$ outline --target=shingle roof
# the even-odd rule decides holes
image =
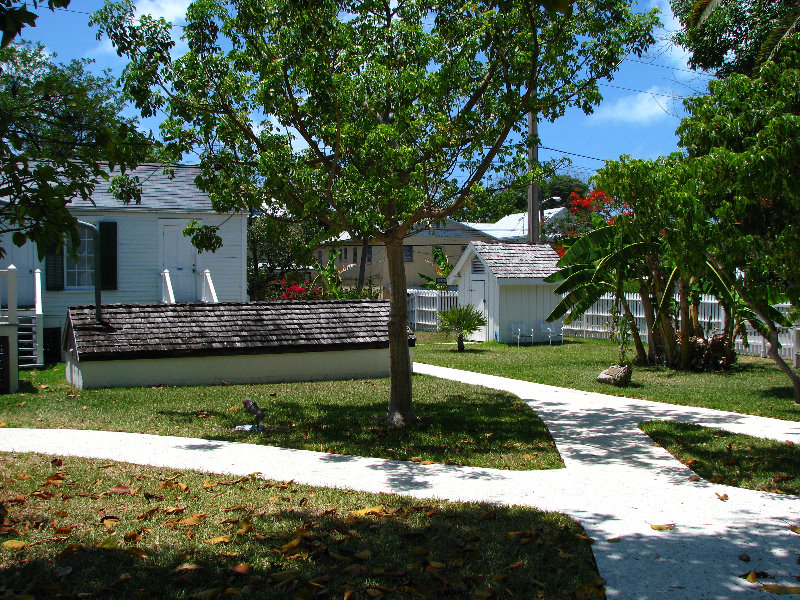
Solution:
[[[232,303],[203,303],[102,305],[102,316],[109,326],[105,327],[96,323],[93,305],[69,307],[65,343],[66,351],[74,344],[80,361],[163,357],[323,351],[349,349],[388,348],[388,326],[389,302],[380,300],[343,300],[331,301]],[[413,345],[415,337],[409,335],[409,344]]]
[[[549,244],[537,244],[533,245],[520,243],[503,243],[493,244],[481,242],[471,242],[480,257],[497,278],[544,278],[554,273],[557,269],[558,256]]]
[[[141,204],[124,204],[108,191],[109,183],[103,182],[97,185],[92,196],[96,208],[121,210],[138,212],[161,211],[169,211],[214,212],[209,196],[197,188],[194,181],[201,171],[198,165],[178,165],[172,168],[175,176],[171,178],[163,173],[163,165],[153,163],[146,163],[126,172],[130,177],[138,176],[142,187]],[[72,209],[93,209],[91,203],[78,199],[69,204]],[[119,174],[117,169],[110,176]]]

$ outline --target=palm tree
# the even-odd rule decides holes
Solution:
[[[463,306],[458,306],[439,312],[440,326],[442,330],[453,332],[457,334],[457,343],[458,351],[462,353],[465,349],[464,344],[464,338],[487,324],[485,316],[471,304]]]

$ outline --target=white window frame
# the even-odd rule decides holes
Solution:
[[[86,227],[79,227],[80,243],[77,249],[77,262],[72,258],[70,251],[72,244],[71,239],[67,239],[64,252],[64,289],[90,289],[95,287],[95,254],[99,249],[95,248],[95,236],[94,231]]]

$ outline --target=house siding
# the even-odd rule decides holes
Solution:
[[[420,287],[428,283],[418,275],[421,273],[432,277],[436,276],[434,269],[426,260],[433,260],[432,246],[440,246],[447,256],[450,263],[454,264],[471,241],[476,240],[492,241],[493,237],[448,218],[442,225],[419,230],[405,238],[404,245],[412,248],[413,261],[405,262],[406,280],[407,287]],[[388,267],[384,245],[373,240],[371,244],[373,258],[371,263],[367,263],[365,271],[365,283],[371,279],[373,287],[389,286]],[[350,240],[327,246],[317,251],[322,253],[322,262],[327,261],[329,252],[347,249],[347,259],[342,255],[337,262],[338,267],[358,262],[353,259],[353,249],[357,250],[359,260],[361,256],[362,242]],[[342,273],[342,280],[345,286],[354,286],[358,278],[358,265]]]
[[[204,224],[221,224],[220,232],[224,245],[215,253],[198,253],[196,275],[199,293],[200,275],[204,269],[209,268],[219,301],[247,301],[246,280],[246,215],[235,215],[226,222],[228,215],[212,215],[200,212],[172,213],[109,211],[95,211],[75,210],[71,213],[79,220],[94,224],[104,221],[117,222],[117,289],[102,291],[102,304],[152,303],[161,301],[160,250],[161,226],[166,222],[184,228],[192,218]],[[44,327],[63,327],[68,306],[94,303],[94,287],[58,291],[43,291]],[[10,264],[16,256],[35,251],[29,244],[10,252],[4,263]],[[32,274],[20,272],[19,286],[34,287]],[[45,264],[34,257],[32,268],[45,271]],[[2,242],[4,248],[9,248],[10,236],[5,236]]]

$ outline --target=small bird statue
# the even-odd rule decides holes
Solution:
[[[243,405],[245,409],[249,414],[253,415],[255,419],[256,427],[258,427],[259,423],[265,416],[263,410],[259,407],[257,403],[248,397],[243,398]]]

